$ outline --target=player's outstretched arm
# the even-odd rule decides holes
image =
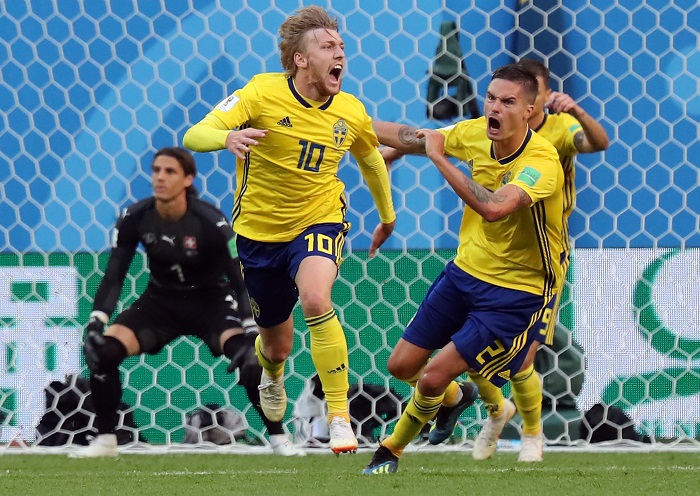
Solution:
[[[392,147],[387,146],[383,146],[378,149],[384,160],[387,170],[389,170],[394,162],[404,156],[405,154]]]
[[[376,251],[386,240],[390,236],[394,229],[396,217],[391,194],[391,187],[387,169],[384,160],[379,151],[375,148],[370,154],[365,157],[354,157],[357,161],[361,173],[367,182],[368,187],[377,207],[380,219],[380,224],[375,228],[370,248],[370,257],[373,257]]]
[[[266,137],[267,131],[253,128],[247,128],[239,131],[230,131],[226,138],[225,143],[227,149],[237,157],[243,160],[245,159],[245,154],[251,151],[249,147],[259,145],[257,139]]]
[[[220,119],[213,115],[207,115],[204,119],[187,130],[183,138],[183,146],[194,151],[201,152],[206,152],[227,149],[239,158],[245,159],[245,154],[250,151],[250,146],[254,146],[258,144],[257,139],[264,137],[268,131],[252,128],[247,128],[240,130],[232,130]]]
[[[524,190],[513,184],[507,184],[493,192],[475,182],[446,159],[444,152],[444,134],[434,130],[422,129],[417,132],[417,136],[425,139],[427,154],[453,189],[464,202],[485,219],[490,222],[496,221],[508,215],[522,207],[531,204],[532,200]]]
[[[417,128],[390,122],[378,121],[374,121],[373,125],[379,141],[383,145],[391,147],[403,154],[425,154],[425,142],[416,136]]]
[[[591,153],[606,150],[609,146],[609,138],[603,126],[595,119],[591,116],[568,94],[552,91],[545,105],[551,111],[557,113],[568,113],[578,120],[583,130],[574,136],[574,142],[577,149],[580,153]]]

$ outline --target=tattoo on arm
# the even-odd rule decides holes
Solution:
[[[480,185],[469,178],[466,178],[465,183],[467,187],[479,203],[484,204],[498,204],[506,202],[507,199],[505,195],[497,192],[494,192]],[[528,194],[522,189],[518,187],[517,189],[518,195],[518,208],[524,206],[530,205],[531,200]]]
[[[503,200],[500,196],[495,194],[486,188],[480,185],[471,179],[466,177],[466,186],[476,198],[479,203],[499,203],[503,201]]]
[[[520,206],[524,206],[529,204],[530,202],[530,198],[528,194],[522,189],[518,188],[519,199],[518,204]]]
[[[583,148],[584,141],[585,137],[585,134],[583,130],[577,132],[574,136],[574,140],[575,148],[580,152]]]
[[[416,134],[417,128],[408,126],[402,126],[398,132],[398,137],[401,142],[402,143],[408,146],[415,147],[419,147],[423,152],[425,149],[425,138],[417,139]]]

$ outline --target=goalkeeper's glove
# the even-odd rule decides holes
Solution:
[[[253,333],[255,333],[255,335],[259,334],[259,329],[257,324],[254,319],[255,318],[249,317],[248,317],[242,320],[242,327],[244,330],[246,334]]]
[[[257,330],[249,332],[234,337],[234,338],[239,336],[239,344],[234,354],[230,356],[230,362],[227,368],[227,373],[232,373],[239,368],[242,374],[244,367],[247,363],[254,361],[257,363],[257,358],[255,354],[255,339],[257,338],[258,334]]]
[[[106,313],[99,311],[93,311],[86,326],[87,332],[84,345],[84,349],[86,360],[88,367],[91,371],[99,369],[99,354],[95,351],[104,344],[104,338],[103,334],[109,318]]]

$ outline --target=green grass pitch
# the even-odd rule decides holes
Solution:
[[[679,496],[700,494],[700,457],[697,452],[680,451],[643,453],[591,452],[547,452],[543,464],[517,464],[515,453],[504,452],[485,462],[475,462],[468,451],[435,453],[411,452],[403,456],[397,474],[377,476],[362,475],[361,471],[371,457],[371,451],[362,451],[357,454],[340,456],[312,454],[304,458],[286,458],[269,455],[199,454],[123,455],[116,459],[72,459],[58,455],[0,455],[0,494],[11,496],[60,496],[145,495],[154,496],[285,495],[334,496],[357,495],[412,495],[431,496],[474,495],[543,496],[668,495]]]

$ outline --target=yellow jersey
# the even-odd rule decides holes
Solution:
[[[559,158],[564,174],[564,252],[569,253],[570,247],[568,224],[568,219],[575,206],[576,189],[575,184],[575,159],[578,152],[574,142],[574,136],[583,129],[581,125],[571,114],[561,113],[559,114],[546,114],[543,122],[534,131],[552,144],[558,152]]]
[[[486,119],[481,117],[477,119],[466,120],[440,130],[445,136],[445,153],[466,163],[475,182],[494,192],[509,182],[524,190],[532,200],[531,208],[522,208],[495,222],[489,222],[469,207],[465,208],[460,228],[458,249],[455,264],[476,278],[495,285],[542,295],[547,299],[555,293],[563,276],[560,260],[563,232],[563,173],[554,147],[546,140],[529,129],[519,149],[507,158],[495,159],[493,143],[486,134]]]
[[[344,192],[345,186],[338,176],[339,163],[348,150],[358,161],[376,151],[378,143],[371,119],[362,103],[354,96],[341,91],[324,102],[309,101],[296,90],[293,80],[282,73],[264,73],[254,77],[242,88],[235,91],[210,112],[197,126],[209,125],[209,134],[200,132],[185,136],[184,145],[195,150],[224,149],[227,132],[219,132],[215,147],[211,145],[215,131],[251,127],[268,131],[267,136],[258,139],[259,145],[251,146],[245,160],[236,159],[236,191],[232,216],[234,231],[250,239],[266,242],[285,242],[293,239],[310,226],[322,223],[344,223],[348,205]],[[386,167],[378,173],[386,187],[378,204],[380,214],[390,212],[386,216],[394,216]]]

